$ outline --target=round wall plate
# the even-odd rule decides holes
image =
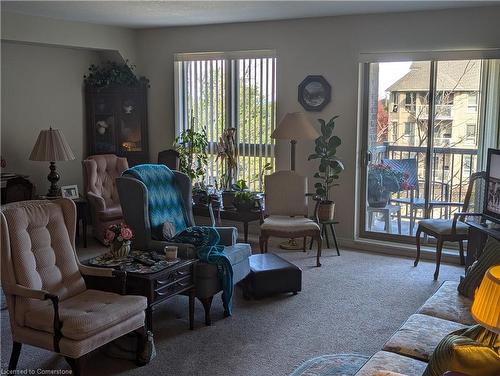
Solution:
[[[298,85],[298,100],[305,110],[310,111],[320,111],[331,101],[331,86],[322,75],[309,75]]]

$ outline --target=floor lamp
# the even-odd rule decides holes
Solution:
[[[290,166],[292,171],[295,171],[296,155],[296,145],[298,140],[314,140],[320,135],[308,118],[306,114],[302,112],[296,112],[292,113],[287,113],[279,123],[277,127],[270,136],[274,139],[290,140]],[[280,244],[280,247],[286,249],[302,249],[302,245],[299,245],[295,239],[289,239],[289,240]]]

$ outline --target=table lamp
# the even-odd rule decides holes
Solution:
[[[75,157],[61,130],[49,128],[48,130],[41,130],[36,142],[30,155],[29,160],[36,161],[43,161],[50,162],[50,172],[47,177],[47,178],[51,184],[47,196],[50,197],[56,197],[60,195],[60,190],[57,184],[60,178],[59,174],[56,171],[55,161],[63,161],[74,160]]]
[[[500,334],[500,265],[498,265],[490,268],[485,274],[479,287],[476,291],[474,300],[471,309],[472,316],[476,322],[485,328],[497,334]]]
[[[309,120],[304,112],[295,112],[293,113],[287,113],[280,122],[275,130],[271,133],[271,138],[290,140],[291,148],[291,170],[295,172],[295,153],[297,140],[314,140],[320,135]]]

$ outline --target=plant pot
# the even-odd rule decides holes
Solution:
[[[318,210],[318,218],[321,222],[325,221],[329,221],[333,220],[334,216],[334,212],[335,204],[331,201],[323,201],[319,203]]]
[[[233,202],[234,206],[239,211],[249,211],[255,207],[255,201],[237,201],[237,200]]]
[[[193,199],[193,204],[196,205],[206,205],[208,201],[208,195],[206,191],[197,191],[192,194]]]
[[[234,208],[234,203],[233,203],[235,195],[235,192],[231,191],[223,191],[222,194],[222,200],[223,208],[227,209],[231,209]]]
[[[115,241],[111,243],[110,248],[110,253],[116,258],[123,258],[128,256],[130,252],[131,248],[131,244],[130,240],[124,240],[123,242]]]
[[[381,208],[385,207],[388,203],[390,199],[391,195],[391,191],[385,191],[379,192],[381,191],[370,192],[370,190],[369,189],[367,200],[368,198],[368,205],[371,207],[377,208]]]

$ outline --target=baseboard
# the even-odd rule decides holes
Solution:
[[[355,250],[386,254],[396,256],[406,257],[415,259],[416,255],[416,246],[413,244],[406,244],[382,241],[371,239],[355,239],[339,238],[339,242],[341,247]],[[460,265],[460,260],[459,255],[443,249],[442,258],[442,262]],[[430,260],[435,261],[435,248],[425,246],[421,246],[421,259]]]

